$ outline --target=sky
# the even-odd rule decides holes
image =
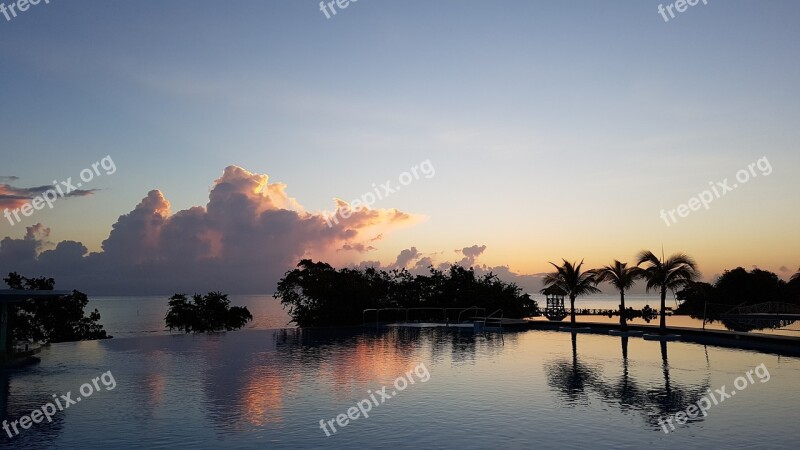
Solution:
[[[49,0],[0,20],[0,210],[12,212],[55,186],[72,191],[26,216],[0,216],[0,271],[57,277],[59,286],[108,293],[215,289],[270,294],[278,277],[305,256],[344,265],[417,268],[456,262],[498,272],[533,292],[533,279],[562,259],[585,260],[588,268],[632,259],[639,250],[684,252],[696,258],[706,281],[735,266],[763,268],[788,278],[800,268],[799,212],[795,196],[800,188],[800,87],[800,2],[702,1],[671,17],[658,12],[663,1],[358,1],[323,13],[318,2],[302,0],[236,1],[175,0],[170,2]],[[329,215],[356,198],[373,203],[348,218]]]

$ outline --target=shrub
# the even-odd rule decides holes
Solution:
[[[169,310],[165,318],[167,327],[171,330],[175,329],[197,333],[238,330],[254,318],[246,307],[231,306],[226,294],[218,292],[210,292],[205,295],[194,294],[190,300],[185,294],[175,294],[169,300]]]

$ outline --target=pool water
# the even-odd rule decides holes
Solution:
[[[393,327],[304,330],[249,330],[211,335],[164,335],[51,345],[41,352],[41,362],[22,370],[1,372],[3,419],[14,421],[69,391],[74,399],[87,382],[95,392],[87,397],[11,438],[1,430],[0,445],[7,448],[410,448],[683,448],[689,446],[795,448],[800,434],[795,419],[800,415],[799,358],[676,342],[663,343],[600,335],[542,331],[475,334],[471,330]],[[665,433],[658,421],[682,410],[725,385],[729,394],[739,376],[748,384],[698,417]],[[113,390],[101,382],[93,389],[92,380],[109,371],[114,378]],[[359,402],[369,414],[351,420]],[[389,399],[377,394],[385,385]]]

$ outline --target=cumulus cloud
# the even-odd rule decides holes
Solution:
[[[472,246],[463,248],[460,252],[465,256],[458,264],[464,267],[472,267],[475,263],[476,259],[486,250],[486,245],[478,246],[477,244]]]
[[[392,268],[404,268],[412,261],[416,259],[420,255],[416,247],[412,247],[409,249],[405,249],[401,251],[396,260],[395,263],[390,266]]]
[[[418,271],[422,270],[426,270],[430,267],[434,265],[433,259],[430,257],[422,257],[416,262],[414,266],[414,270]]]
[[[333,227],[344,225],[356,228],[365,228],[387,223],[405,223],[409,224],[417,222],[422,218],[419,216],[414,216],[396,209],[375,209],[359,206],[353,207],[347,202],[339,198],[334,199],[336,207],[333,213],[329,215],[325,215],[326,223]],[[380,239],[383,234],[379,234],[376,238]]]
[[[59,288],[78,288],[91,293],[158,294],[220,290],[232,293],[271,293],[278,279],[302,258],[311,257],[327,260],[335,256],[338,250],[368,251],[375,248],[368,244],[394,229],[415,222],[420,217],[393,209],[379,209],[360,211],[329,226],[323,214],[305,211],[298,201],[287,194],[287,185],[280,183],[270,183],[268,175],[253,173],[236,166],[229,166],[214,183],[207,204],[172,213],[170,203],[161,191],[151,190],[133,210],[119,218],[102,244],[102,251],[90,254],[80,242],[64,241],[51,250],[41,251],[47,244],[43,227],[37,225],[22,239],[7,238],[0,242],[0,274],[12,271],[33,275],[40,274],[55,277]]]

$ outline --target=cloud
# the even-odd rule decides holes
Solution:
[[[386,223],[391,224],[412,224],[421,220],[422,216],[414,216],[396,209],[374,209],[363,207],[352,208],[348,202],[338,198],[333,198],[336,205],[334,212],[329,215],[325,214],[326,223],[333,227],[343,225],[356,228],[364,228]],[[377,239],[381,238],[383,234],[378,234]]]
[[[19,177],[15,176],[0,176],[0,181],[15,181],[19,180]]]
[[[0,274],[14,271],[28,275],[45,275],[55,278],[59,288],[77,289],[96,294],[168,294],[176,292],[192,293],[220,290],[230,293],[272,293],[278,279],[302,258],[335,259],[338,250],[365,252],[375,249],[370,244],[395,229],[416,222],[420,217],[394,209],[377,209],[360,212],[329,226],[322,213],[307,212],[298,201],[287,194],[287,185],[280,183],[270,183],[268,175],[253,173],[236,166],[228,166],[213,184],[207,204],[173,212],[170,203],[160,190],[152,190],[128,213],[119,217],[102,245],[102,251],[90,254],[80,242],[64,241],[47,250],[52,244],[46,241],[50,230],[39,225],[30,228],[24,239],[7,238],[0,241]]]
[[[426,270],[430,267],[434,265],[433,261],[431,257],[422,257],[415,263],[414,268],[415,271],[424,270],[428,271]]]
[[[24,188],[15,187],[8,184],[0,184],[0,208],[17,209],[30,202],[35,197],[40,196],[49,190],[53,189],[53,185],[47,185]],[[82,197],[91,195],[95,193],[97,189],[84,190],[76,189],[65,195],[65,197]],[[19,177],[0,177],[0,179],[6,178],[11,181],[15,181]]]
[[[486,245],[478,246],[477,244],[472,246],[463,248],[460,252],[465,256],[458,264],[464,267],[472,267],[475,263],[476,259],[486,250]]]
[[[370,251],[377,250],[376,248],[370,245],[366,246],[365,244],[359,243],[353,244],[345,243],[339,251],[355,251],[361,253],[365,253]]]
[[[419,254],[416,247],[412,247],[409,249],[405,249],[401,251],[396,260],[395,263],[390,266],[392,268],[405,268],[409,263],[417,258]]]
[[[783,265],[778,270],[782,273],[787,273],[791,271],[787,266]]]

